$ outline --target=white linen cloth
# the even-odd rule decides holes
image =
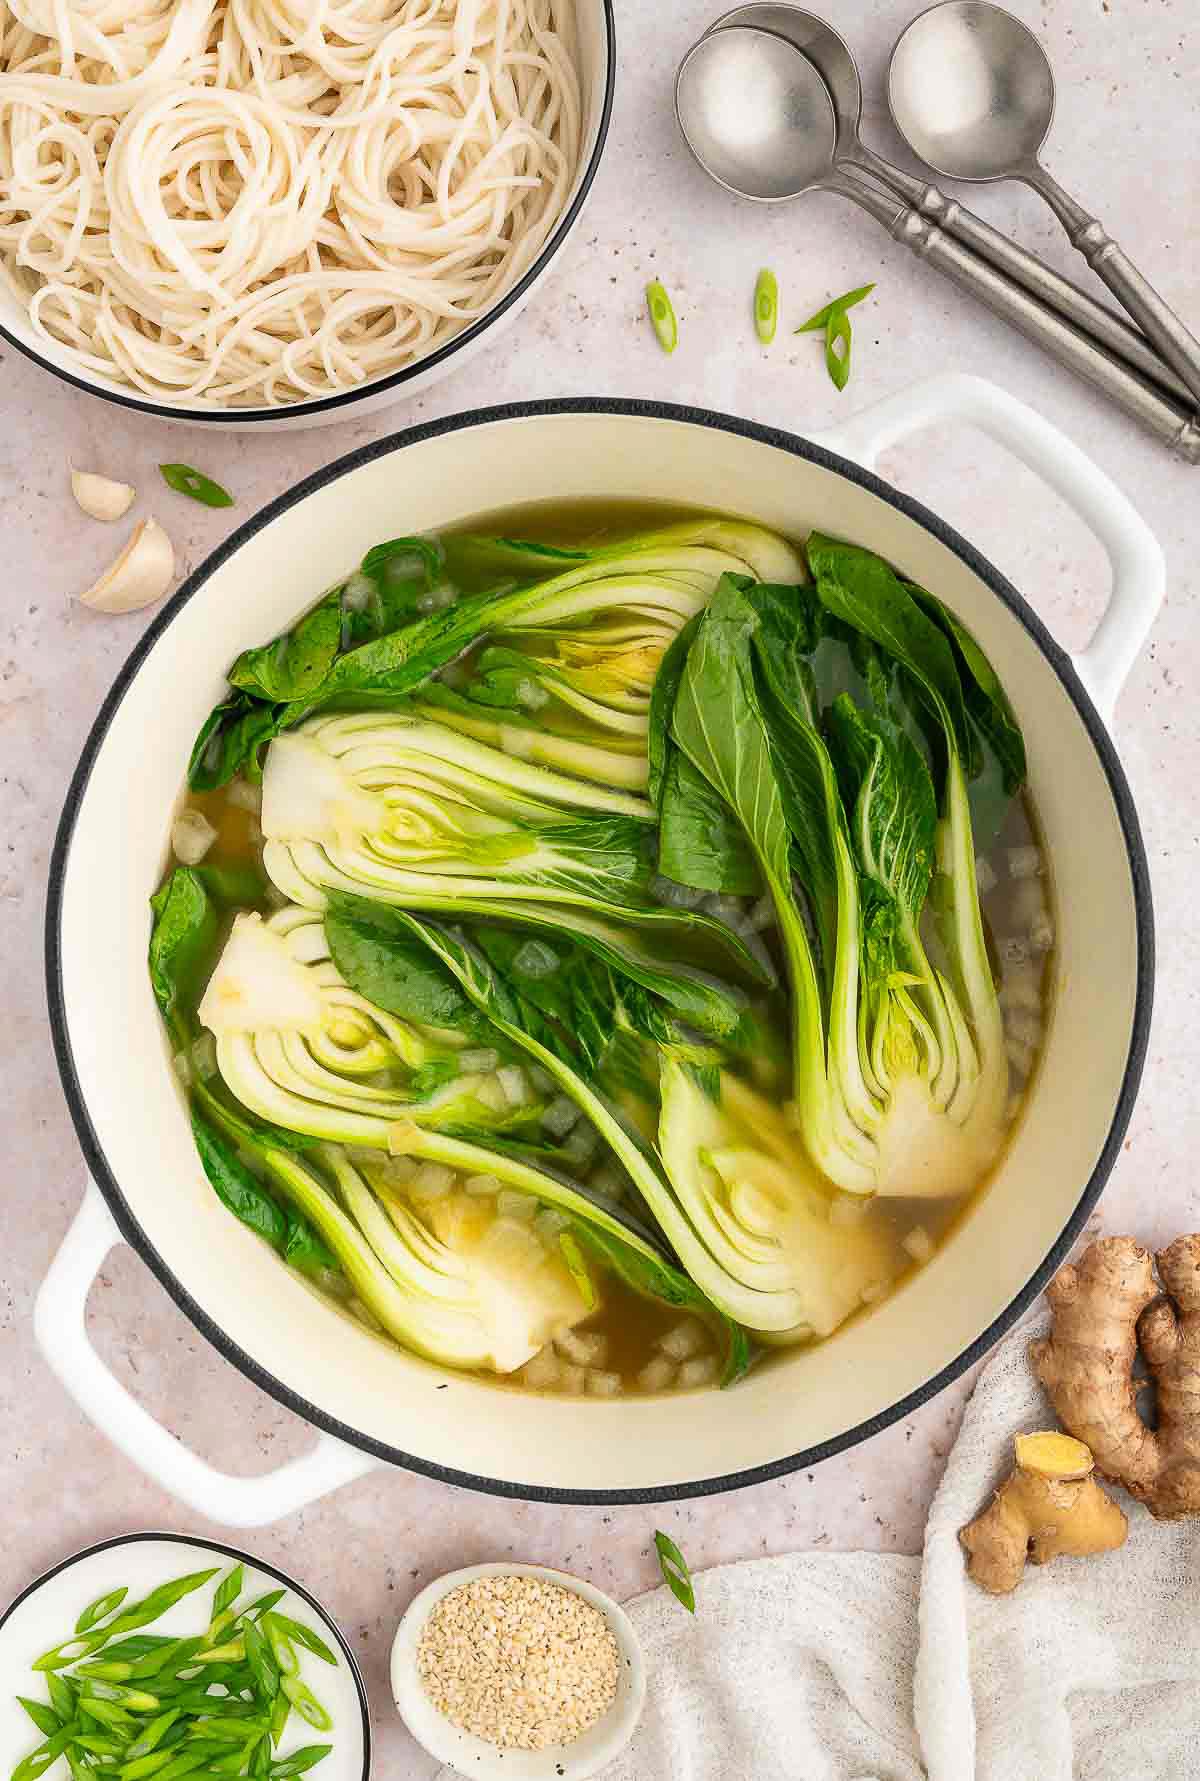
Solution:
[[[628,1752],[604,1772],[604,1781],[1200,1781],[1200,1522],[1159,1523],[1117,1491],[1131,1524],[1127,1544],[1117,1553],[1029,1568],[1016,1593],[993,1599],[968,1582],[957,1535],[1009,1469],[1014,1432],[1056,1425],[1026,1360],[1028,1341],[1046,1328],[1044,1320],[1025,1325],[1000,1348],[980,1377],[930,1514],[923,1559],[867,1554],[806,1553],[721,1567],[696,1577],[697,1615],[694,1621],[663,1587],[628,1605],[646,1652],[649,1686],[645,1716]]]

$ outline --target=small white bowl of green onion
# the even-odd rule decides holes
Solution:
[[[268,1564],[212,1541],[145,1532],[121,1537],[77,1553],[34,1581],[0,1618],[0,1747],[15,1763],[7,1781],[66,1781],[112,1773],[133,1781],[183,1781],[215,1774],[285,1781],[312,1774],[319,1781],[366,1781],[370,1771],[370,1721],[365,1690],[353,1654],[334,1622],[306,1590]]]

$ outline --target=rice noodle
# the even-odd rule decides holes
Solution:
[[[14,0],[0,0],[0,276],[48,341],[66,349],[75,366],[173,404],[199,408],[273,406],[336,393],[401,369],[440,346],[489,309],[530,268],[562,214],[580,159],[581,113],[569,0]]]

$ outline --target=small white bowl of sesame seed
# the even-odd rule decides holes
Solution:
[[[645,1671],[640,1645],[630,1620],[617,1604],[584,1580],[541,1566],[494,1562],[453,1572],[431,1584],[414,1600],[401,1622],[393,1646],[391,1672],[395,1703],[410,1732],[430,1755],[476,1781],[587,1781],[626,1748],[638,1724],[645,1698]]]

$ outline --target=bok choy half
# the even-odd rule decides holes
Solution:
[[[1009,1075],[1003,1029],[980,912],[968,779],[974,749],[957,664],[946,632],[895,574],[869,553],[815,535],[808,541],[812,586],[782,589],[733,577],[723,580],[690,645],[671,713],[671,738],[741,823],[776,907],[791,987],[795,1120],[810,1158],[826,1180],[851,1193],[941,1197],[960,1193],[986,1171],[1001,1145]],[[1025,770],[1018,732],[995,678],[991,726],[1009,742],[1012,772]],[[937,959],[930,958],[921,923],[932,898]]]

